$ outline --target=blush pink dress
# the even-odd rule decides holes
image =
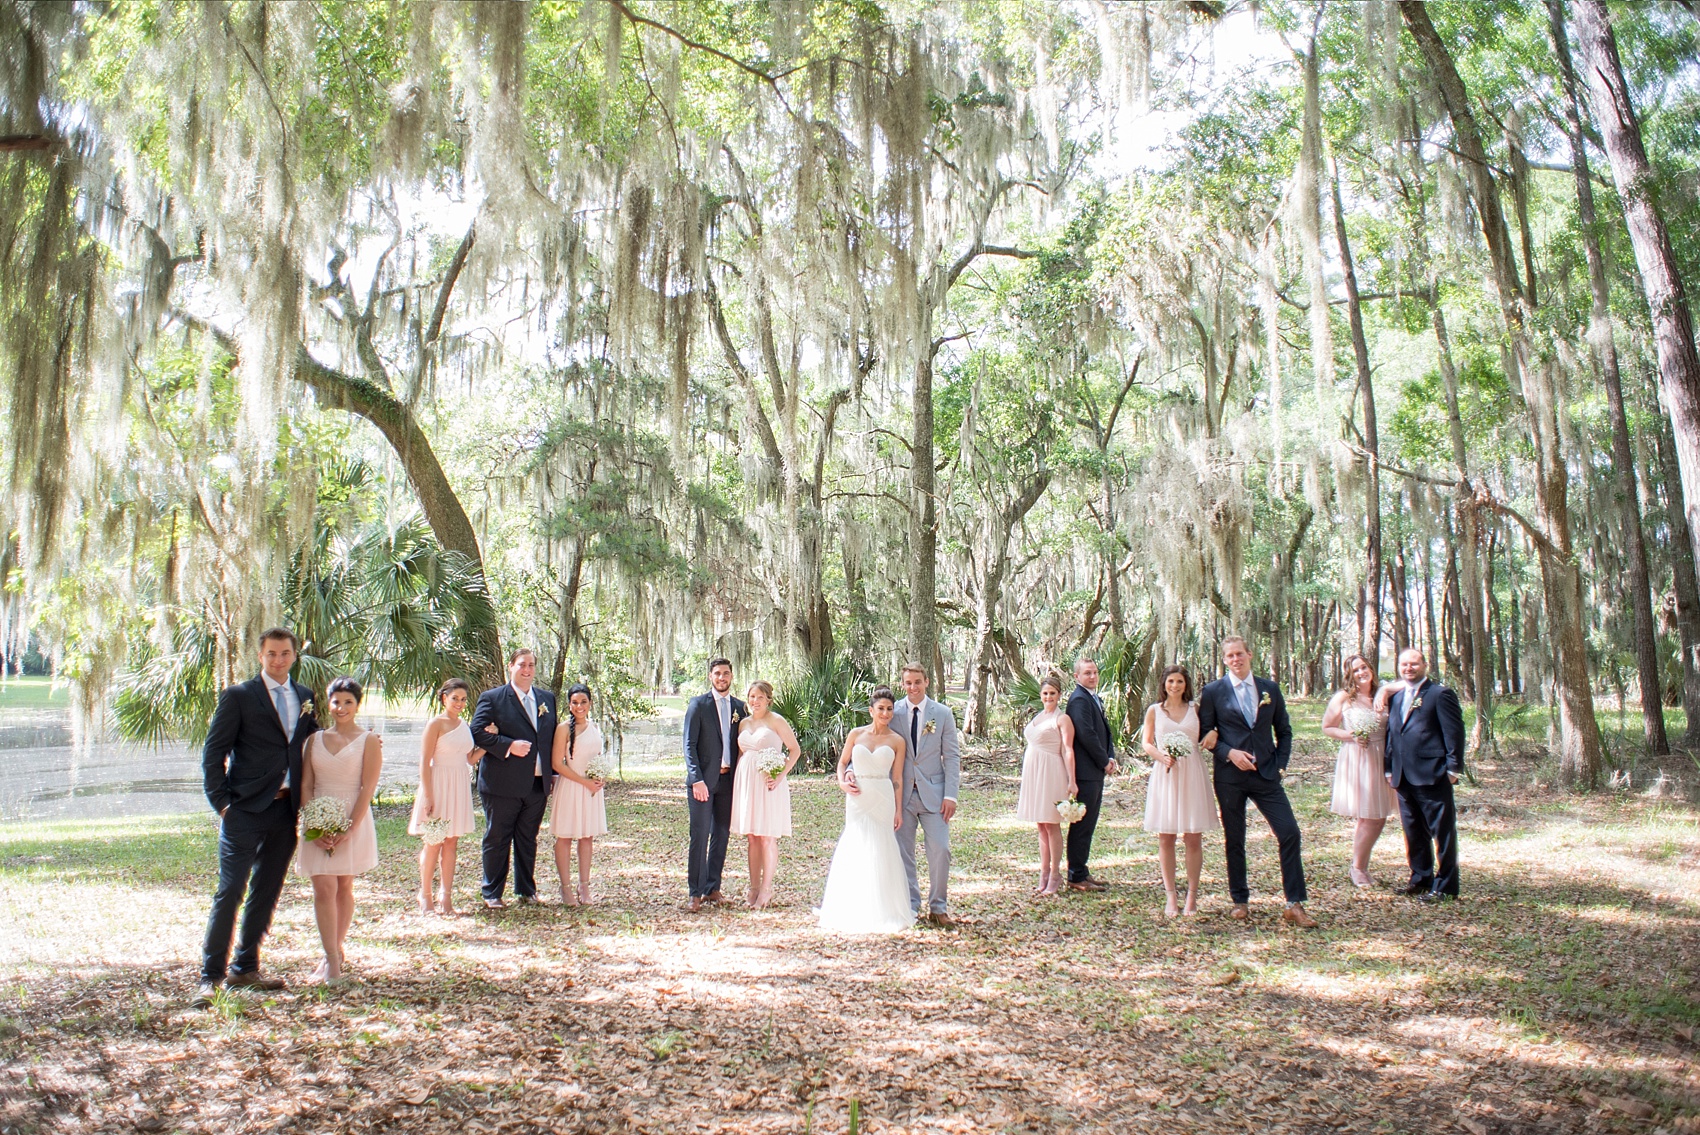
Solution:
[[[608,831],[606,816],[606,788],[595,793],[564,776],[557,776],[554,787],[550,832],[556,839],[576,839],[600,836]],[[572,747],[567,756],[567,764],[582,776],[592,760],[604,752],[603,735],[592,721],[572,739]],[[556,726],[558,731],[568,728],[566,724]]]
[[[1016,811],[1017,819],[1025,822],[1058,824],[1062,821],[1056,809],[1056,804],[1069,798],[1067,772],[1063,754],[1063,744],[1059,724],[1061,709],[1054,711],[1042,711],[1029,722],[1024,731],[1026,744]]]
[[[1155,707],[1155,740],[1160,750],[1164,736],[1178,732],[1192,742],[1190,753],[1165,770],[1159,761],[1154,765],[1148,778],[1144,829],[1156,834],[1184,835],[1216,830],[1220,826],[1215,799],[1199,746],[1200,726],[1195,706],[1190,704],[1181,721],[1173,721],[1160,704]]]
[[[1398,800],[1393,788],[1387,783],[1384,762],[1388,718],[1386,712],[1376,713],[1377,724],[1367,743],[1361,743],[1355,739],[1342,743],[1336,763],[1329,811],[1346,817],[1385,820],[1399,813]],[[1346,703],[1345,709],[1369,709],[1361,701],[1351,700]]]
[[[308,741],[302,759],[311,762],[314,778],[313,798],[334,795],[344,801],[345,813],[351,811],[361,791],[366,740],[370,733],[365,731],[333,751],[325,739],[338,736],[332,730],[314,732]],[[317,844],[303,840],[298,848],[297,870],[303,876],[362,874],[378,864],[377,844],[372,814],[369,806],[362,814],[354,817],[346,837],[333,851],[327,852]]]
[[[449,822],[448,837],[455,838],[471,833],[475,828],[471,791],[471,764],[467,758],[474,747],[469,725],[461,721],[456,727],[441,734],[438,738],[433,752],[429,774],[437,815]],[[421,786],[410,818],[408,833],[414,835],[423,835],[422,825],[427,818],[425,795]]]
[[[791,806],[788,777],[782,774],[769,789],[769,778],[758,769],[756,755],[764,751],[775,750],[788,757],[778,734],[765,724],[749,723],[742,728],[737,739],[741,755],[735,774],[730,831],[734,834],[773,837],[783,837],[792,835]]]

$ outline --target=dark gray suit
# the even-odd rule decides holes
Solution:
[[[1464,723],[1460,704],[1453,690],[1425,679],[1415,690],[1401,690],[1390,699],[1384,767],[1398,796],[1411,873],[1410,885],[1455,897],[1459,893],[1460,881],[1458,863],[1454,793],[1450,775],[1463,775]]]
[[[258,969],[260,944],[269,927],[295,849],[303,748],[307,738],[321,727],[313,714],[313,691],[291,679],[289,685],[301,710],[287,729],[261,675],[221,692],[202,752],[204,789],[211,808],[222,814],[219,837],[219,877],[203,943],[202,981],[219,982],[231,971],[247,974]],[[229,957],[238,908],[243,916],[234,960]]]

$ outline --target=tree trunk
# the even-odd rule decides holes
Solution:
[[[1383,562],[1378,428],[1372,376],[1354,262],[1349,243],[1336,167],[1332,185],[1333,212],[1338,246],[1343,270],[1347,309],[1359,393],[1363,399],[1364,443],[1370,455],[1366,480],[1366,564],[1368,569],[1366,618],[1360,637],[1359,649],[1378,670],[1381,653],[1381,601]]]
[[[933,359],[930,311],[922,321],[912,400],[910,544],[911,559],[909,585],[909,662],[928,669],[930,681],[943,697],[941,674],[936,593],[937,548],[936,472],[934,464]]]
[[[1668,753],[1648,560],[1639,506],[1638,488],[1610,314],[1609,287],[1603,251],[1605,237],[1597,220],[1576,81],[1568,43],[1562,0],[1547,0],[1551,33],[1563,89],[1580,224],[1587,259],[1591,298],[1589,342],[1606,389],[1611,424],[1614,471],[1617,476],[1620,518],[1628,561],[1627,586],[1634,616],[1634,643],[1646,744],[1655,756]]]
[[[1672,435],[1661,421],[1657,436],[1670,527],[1669,546],[1676,606],[1676,619],[1682,651],[1683,675],[1683,703],[1687,723],[1684,744],[1691,749],[1700,748],[1700,581],[1696,578],[1695,560],[1686,517],[1685,502],[1680,480],[1671,478],[1668,472],[1677,465]]]
[[[1692,316],[1671,240],[1654,195],[1654,178],[1623,72],[1604,0],[1574,0],[1578,43],[1592,97],[1594,116],[1612,166],[1651,315],[1665,400],[1670,408],[1690,541],[1700,541],[1700,355],[1696,351]],[[1700,560],[1700,543],[1692,546]]]
[[[976,622],[973,654],[969,665],[967,707],[963,732],[977,737],[989,730],[988,698],[997,646],[997,611],[1001,598],[1004,577],[1008,567],[1009,542],[1012,531],[1036,504],[1048,485],[1051,474],[1045,469],[1023,483],[1020,494],[999,510],[987,535],[984,570],[976,600]]]
[[[320,364],[302,345],[296,350],[296,376],[315,390],[321,405],[363,417],[379,429],[400,459],[433,534],[444,548],[466,557],[481,582],[485,577],[478,536],[412,410],[379,384]],[[486,593],[474,609],[474,631],[489,670],[483,674],[466,676],[494,686],[505,673],[494,610]]]
[[[1571,546],[1567,491],[1569,473],[1563,457],[1559,427],[1559,392],[1550,365],[1536,363],[1529,339],[1528,296],[1522,289],[1496,184],[1470,104],[1469,96],[1450,53],[1420,0],[1400,0],[1400,12],[1427,62],[1452,123],[1462,171],[1471,188],[1492,265],[1494,287],[1508,334],[1512,371],[1523,392],[1537,463],[1535,482],[1538,524],[1529,526],[1540,556],[1560,719],[1559,760],[1564,782],[1587,790],[1597,786],[1602,762],[1602,746],[1589,677],[1580,575]]]

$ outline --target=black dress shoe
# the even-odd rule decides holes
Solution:
[[[1448,902],[1456,901],[1457,896],[1438,891],[1428,891],[1418,896],[1417,901],[1427,905],[1438,905]]]
[[[1419,896],[1430,892],[1430,888],[1429,884],[1413,883],[1399,889],[1397,893],[1408,896]]]

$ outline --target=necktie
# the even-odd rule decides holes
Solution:
[[[910,738],[911,744],[909,754],[912,760],[918,747],[919,726],[922,708],[911,705],[910,716]]]
[[[1404,696],[1404,701],[1402,709],[1401,722],[1402,727],[1407,722],[1414,704],[1415,703],[1420,686],[1411,689],[1406,692]]]
[[[527,690],[523,698],[523,703],[532,727],[536,729],[538,722],[537,708],[534,690]]]
[[[288,739],[293,740],[294,723],[288,711],[288,700],[285,687],[280,685],[272,688],[272,699],[279,717],[280,723]]]
[[[721,727],[722,741],[721,772],[729,771],[730,767],[731,746],[730,739],[730,722],[729,699],[723,696],[717,695],[716,699]]]
[[[1253,696],[1254,684],[1248,680],[1238,684],[1241,705],[1243,714],[1248,724],[1255,723],[1256,710]]]

